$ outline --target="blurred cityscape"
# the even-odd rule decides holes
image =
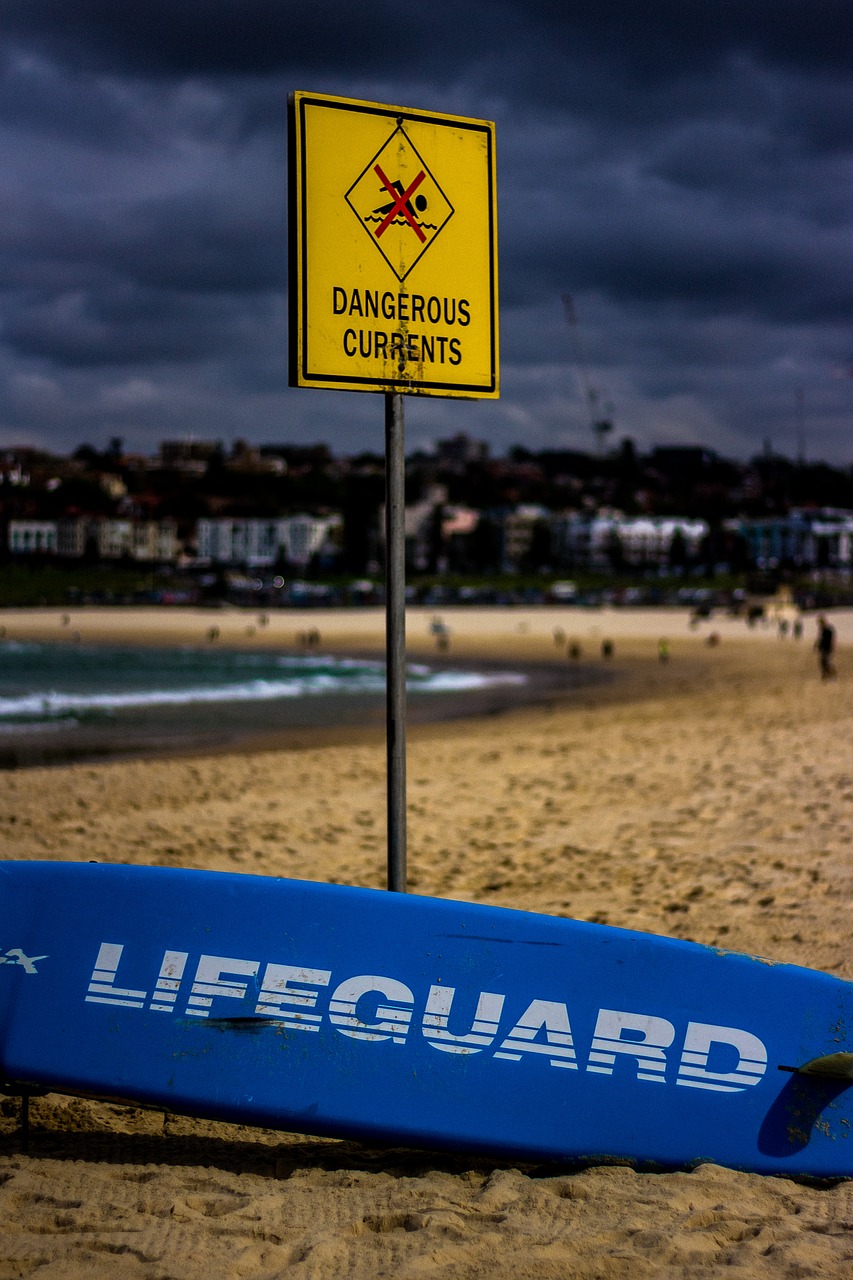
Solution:
[[[850,601],[853,564],[853,471],[777,456],[769,447],[747,463],[728,460],[703,447],[662,446],[640,455],[628,438],[612,451],[528,450],[521,445],[494,459],[486,443],[459,435],[407,457],[406,549],[409,596],[424,603],[611,600],[616,602],[697,601],[728,593],[771,592],[784,583],[819,604]],[[155,457],[129,453],[117,437],[104,452],[84,444],[67,458],[24,447],[0,450],[0,603],[53,603],[74,599],[161,602],[245,601],[268,604],[371,603],[381,600],[384,550],[384,458],[377,454],[337,457],[326,445],[223,444],[204,440],[163,441]]]

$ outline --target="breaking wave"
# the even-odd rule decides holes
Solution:
[[[280,699],[347,696],[384,693],[386,671],[382,662],[319,656],[293,656],[184,649],[174,650],[140,650],[85,646],[0,644],[0,728],[10,731],[32,726],[112,716],[123,711],[215,704],[265,702]],[[422,664],[409,665],[406,684],[411,695],[472,691],[499,685],[526,683],[524,674],[431,668]]]

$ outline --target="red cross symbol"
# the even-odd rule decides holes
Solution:
[[[422,170],[405,191],[399,193],[387,178],[380,165],[376,163],[374,170],[394,202],[375,232],[376,237],[379,238],[398,214],[403,216],[415,232],[421,242],[425,242],[426,238],[409,207],[408,202],[427,174]]]

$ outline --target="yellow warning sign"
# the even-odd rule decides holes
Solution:
[[[495,161],[494,126],[489,122],[297,92],[290,103],[290,385],[482,398],[499,395]]]

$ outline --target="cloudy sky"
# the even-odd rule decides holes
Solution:
[[[587,378],[614,419],[613,442],[630,435],[641,450],[663,443],[701,443],[731,457],[749,458],[769,439],[777,453],[853,464],[853,5],[849,0],[439,0],[423,5],[359,0],[0,0],[0,445],[32,444],[64,452],[121,436],[127,448],[151,453],[163,437],[329,443],[339,453],[384,447],[380,395],[287,388],[286,98],[299,89],[490,119],[497,125],[503,394],[497,402],[407,398],[406,429],[410,448],[462,431],[488,441],[498,455],[509,446],[593,448],[589,411],[561,295],[572,295]]]

